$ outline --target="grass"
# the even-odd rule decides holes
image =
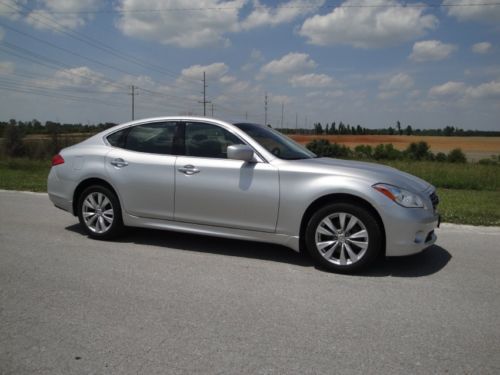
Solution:
[[[1,160],[0,158],[0,189],[11,190],[22,190],[39,192],[43,192],[47,191],[47,178],[50,168],[50,161],[46,161],[23,159],[13,159]]]
[[[448,163],[399,161],[387,163],[395,167],[423,178],[437,187],[441,202],[438,208],[444,222],[477,225],[500,225],[500,166],[469,164],[456,165]],[[50,161],[43,161],[23,159],[0,159],[0,189],[13,190],[24,190],[40,192],[46,191],[47,176],[50,168]]]
[[[482,165],[475,163],[458,164],[433,162],[401,161],[392,161],[390,162],[383,162],[386,164],[419,177],[440,188],[466,190],[481,190],[496,191],[500,190],[500,165]]]
[[[485,191],[463,190],[439,189],[440,202],[438,211],[441,213],[443,222],[462,224],[496,226],[500,226],[500,191]]]

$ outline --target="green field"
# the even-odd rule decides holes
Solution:
[[[500,166],[496,165],[460,164],[425,162],[398,161],[386,163],[390,165],[423,178],[437,187],[441,202],[439,208],[444,222],[478,225],[500,225]],[[0,189],[15,190],[24,190],[40,192],[46,191],[46,181],[50,166],[50,161],[42,161],[23,159],[0,159]]]
[[[0,189],[13,190],[21,190],[39,192],[45,192],[47,189],[47,178],[50,168],[51,161],[46,161],[22,159],[0,159]]]

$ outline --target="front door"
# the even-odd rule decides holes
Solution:
[[[279,196],[279,181],[278,170],[270,164],[262,162],[249,163],[243,161],[227,159],[227,146],[233,144],[243,143],[238,137],[221,127],[212,124],[194,123],[185,123],[185,156],[178,156],[175,165],[175,220],[185,222],[241,229],[271,232],[275,231],[278,212]]]

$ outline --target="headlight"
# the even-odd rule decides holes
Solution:
[[[418,195],[403,189],[387,184],[380,183],[372,186],[372,187],[386,196],[393,201],[404,207],[413,208],[424,208],[424,202]]]

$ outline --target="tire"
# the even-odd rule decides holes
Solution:
[[[120,235],[123,229],[123,223],[120,205],[116,194],[106,187],[99,185],[94,185],[85,189],[79,197],[78,202],[78,215],[80,223],[88,235],[92,238],[102,240],[110,240]]]
[[[305,238],[306,249],[318,266],[339,273],[352,273],[365,267],[374,261],[381,250],[383,241],[382,231],[378,222],[372,213],[364,207],[350,203],[333,203],[322,208],[312,215],[306,227]]]

